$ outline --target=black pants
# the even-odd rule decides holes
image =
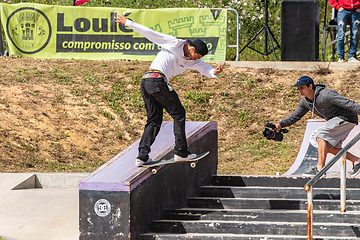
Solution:
[[[139,144],[139,153],[138,158],[144,161],[147,161],[149,152],[151,151],[150,147],[153,143],[160,129],[163,118],[163,108],[167,111],[173,119],[174,123],[173,129],[175,138],[175,153],[183,157],[187,157],[187,144],[185,132],[185,110],[181,103],[177,94],[174,90],[170,91],[166,82],[161,78],[143,78],[141,84],[140,88],[145,105],[147,114],[147,122],[145,126],[144,131]]]

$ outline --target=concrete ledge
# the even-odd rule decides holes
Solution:
[[[107,162],[95,171],[80,181],[79,186],[79,190],[108,191],[129,191],[131,190],[147,178],[153,174],[146,169],[135,166],[135,160],[137,155],[139,140]],[[167,157],[172,150],[174,142],[173,127],[173,122],[164,122],[154,144],[151,146],[152,150],[149,157],[154,160],[158,160]],[[217,123],[201,122],[186,122],[186,133],[188,140],[188,144],[189,146],[197,139],[202,137],[205,132],[217,129]],[[202,152],[194,152],[198,154]]]
[[[185,206],[188,197],[195,196],[199,193],[200,186],[210,184],[212,177],[217,172],[218,148],[217,122],[186,122],[186,133],[189,149],[193,153],[201,153],[210,150],[210,154],[198,162],[196,168],[191,168],[188,162],[167,165],[159,167],[156,175],[152,174],[151,169],[140,168],[135,165],[135,159],[137,155],[138,141],[133,144],[94,172],[87,176],[79,183],[80,215],[80,239],[100,239],[104,240],[127,239],[138,239],[139,234],[149,231],[149,225],[154,219],[159,218],[165,209]],[[155,160],[173,157],[174,138],[173,131],[173,122],[164,122],[156,140],[153,145],[150,157]]]
[[[314,71],[320,68],[329,68],[330,70],[347,71],[356,70],[360,68],[360,63],[346,62],[341,63],[335,62],[301,62],[279,61],[218,61],[217,64],[222,65],[224,64],[232,66],[247,68],[271,68],[279,70],[291,70]]]

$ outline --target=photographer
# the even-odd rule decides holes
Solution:
[[[290,115],[276,124],[276,130],[279,131],[282,127],[286,127],[294,124],[298,121],[310,110],[314,114],[327,121],[325,128],[317,133],[318,149],[318,162],[317,167],[315,167],[308,172],[303,174],[303,176],[315,176],[325,165],[326,157],[327,153],[331,153],[335,155],[342,149],[342,143],[346,138],[350,132],[358,123],[358,114],[360,114],[360,106],[353,101],[348,99],[334,91],[325,88],[326,86],[322,84],[318,84],[314,85],[313,79],[307,76],[301,76],[295,85],[302,97],[296,110]],[[351,177],[356,176],[360,171],[360,163],[359,158],[348,152],[345,157],[351,161],[354,165]]]

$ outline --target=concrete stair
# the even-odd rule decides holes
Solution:
[[[165,211],[162,220],[153,221],[151,225],[151,233],[141,234],[141,240],[194,239],[250,239],[254,240],[287,239],[307,239],[307,200],[306,191],[302,188],[309,178],[300,177],[240,176],[213,176],[213,186],[202,186],[198,197],[189,198],[186,208]],[[355,187],[360,186],[360,179],[347,179],[347,213],[340,213],[340,178],[321,178],[314,187],[314,224],[313,229],[314,239],[360,239],[360,191]]]

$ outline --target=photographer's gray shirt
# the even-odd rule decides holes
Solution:
[[[297,108],[293,113],[286,118],[280,121],[281,127],[286,127],[292,125],[301,119],[309,110],[321,118],[328,120],[334,117],[338,117],[346,121],[358,124],[358,113],[360,116],[360,106],[353,101],[346,98],[335,91],[331,90],[325,88],[326,86],[322,84],[317,84],[313,86],[315,87],[314,97],[313,101],[307,98],[303,98],[301,99]]]

